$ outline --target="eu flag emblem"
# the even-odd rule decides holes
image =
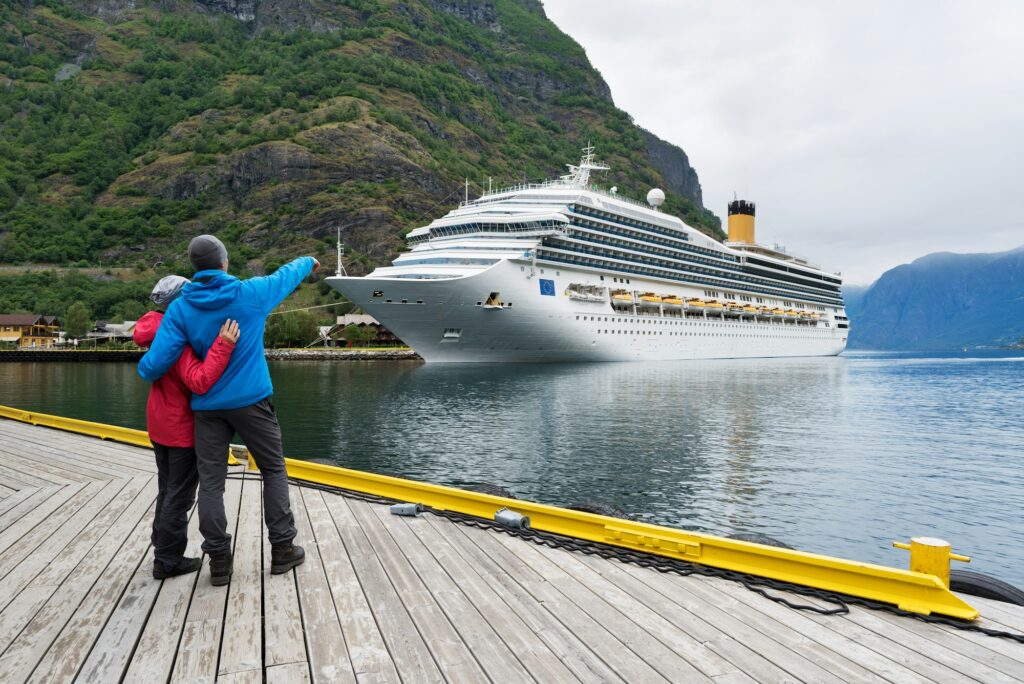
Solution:
[[[545,279],[539,279],[540,287],[540,294],[544,296],[555,296],[555,284],[553,280]]]

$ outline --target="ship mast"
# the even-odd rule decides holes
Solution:
[[[340,229],[340,225],[337,229],[337,258],[336,277],[348,277],[343,264],[344,247],[341,240]]]

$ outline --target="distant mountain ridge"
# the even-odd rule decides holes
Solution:
[[[849,313],[851,320],[850,348],[905,350],[937,350],[1010,345],[1024,337],[1024,246],[1006,252],[986,254],[933,253],[887,271],[862,294],[853,288]]]

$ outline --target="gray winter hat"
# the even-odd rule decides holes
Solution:
[[[181,276],[175,275],[170,275],[160,279],[150,294],[150,299],[158,306],[165,309],[180,293],[184,285],[191,281]]]
[[[227,250],[221,241],[214,236],[203,234],[192,239],[188,248],[188,256],[195,271],[220,269],[228,257]]]

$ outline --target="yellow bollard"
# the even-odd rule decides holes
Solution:
[[[929,537],[913,537],[910,544],[898,542],[893,542],[894,547],[910,551],[910,571],[937,576],[948,589],[950,580],[950,561],[955,560],[965,562],[971,562],[970,557],[952,553],[950,543],[941,539]]]

